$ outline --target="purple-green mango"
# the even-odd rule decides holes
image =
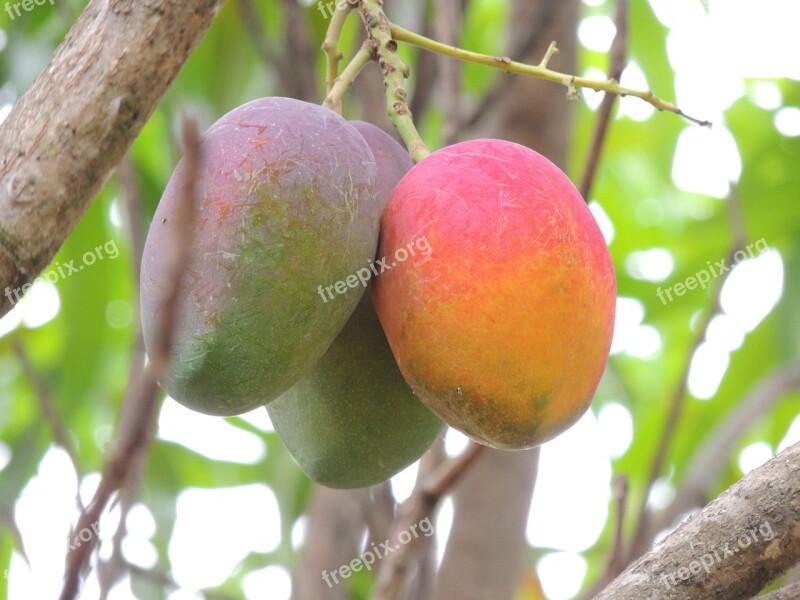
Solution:
[[[329,109],[288,98],[262,98],[238,107],[219,119],[201,138],[202,162],[198,175],[199,204],[190,249],[192,254],[184,276],[169,372],[160,383],[169,394],[185,406],[206,414],[232,416],[266,404],[287,390],[320,359],[345,324],[363,294],[359,286],[331,302],[323,302],[316,289],[345,279],[376,254],[380,209],[376,198],[376,163],[365,140],[351,124]],[[158,309],[169,285],[161,256],[170,238],[176,234],[175,209],[187,165],[181,160],[167,186],[155,214],[144,249],[141,279],[142,323],[146,348],[152,347]]]

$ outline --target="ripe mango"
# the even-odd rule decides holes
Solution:
[[[339,115],[323,107],[287,98],[262,98],[236,108],[217,121],[201,138],[202,165],[198,174],[199,204],[175,327],[171,369],[160,384],[180,403],[208,415],[235,415],[267,403],[283,393],[318,361],[344,326],[360,299],[361,289],[325,304],[317,294],[317,287],[343,279],[375,256],[380,211],[375,194],[376,170],[373,154],[361,135]],[[169,238],[175,234],[174,209],[186,166],[181,161],[167,186],[149,230],[142,261],[141,288],[142,326],[147,349],[152,344],[157,311],[168,285],[160,256]]]
[[[397,185],[382,216],[379,255],[389,256],[424,235],[432,250],[429,260],[407,260],[378,276],[373,286],[373,301],[400,369],[418,397],[442,419],[480,443],[503,449],[529,448],[545,442],[575,423],[588,408],[605,366],[613,332],[616,284],[612,261],[599,228],[581,196],[563,172],[534,150],[506,141],[483,139],[457,144],[435,152],[415,166]]]
[[[415,397],[397,366],[367,292],[362,298],[347,324],[317,365],[285,394],[266,406],[276,430],[299,465],[309,477],[326,486],[338,488],[351,488],[369,486],[385,480],[416,460],[427,450],[443,428],[443,423]],[[381,207],[385,205],[395,184],[412,165],[406,151],[382,130],[368,123],[352,122],[369,144],[377,163],[378,179],[378,199]],[[331,302],[341,300],[341,296],[336,296]]]

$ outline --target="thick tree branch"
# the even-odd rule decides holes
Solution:
[[[648,553],[634,563],[598,595],[594,600],[706,600],[711,599],[742,600],[749,599],[782,574],[800,559],[800,443],[792,446],[746,476],[705,507],[700,513],[691,517]]]
[[[21,287],[31,281],[50,261],[144,125],[188,56],[206,31],[225,0],[92,0],[28,92],[19,100],[0,128],[0,289]],[[0,316],[11,310],[10,301],[3,295]]]

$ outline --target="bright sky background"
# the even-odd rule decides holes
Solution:
[[[745,93],[762,108],[774,111],[774,127],[785,136],[800,136],[800,108],[783,108],[780,88],[768,81],[744,83],[746,78],[800,77],[800,36],[796,35],[800,6],[796,0],[710,0],[707,13],[701,0],[650,0],[659,19],[672,29],[668,39],[668,56],[676,72],[677,103],[688,113],[714,121],[713,130],[689,127],[681,134],[672,168],[674,183],[681,189],[723,199],[743,168],[735,142],[725,125],[723,111]],[[607,517],[612,459],[624,455],[635,433],[630,414],[621,403],[612,402],[590,412],[572,429],[543,447],[538,482],[526,531],[529,543],[552,549],[536,566],[549,600],[567,600],[576,594],[587,568],[580,553],[595,544]],[[222,582],[249,551],[270,551],[280,543],[280,518],[274,492],[266,485],[248,485],[223,490],[186,489],[177,499],[178,517],[168,551],[176,580],[185,590],[171,595],[170,600],[200,598],[191,591]],[[76,514],[73,499],[78,487],[76,476],[63,451],[50,449],[16,505],[16,517],[25,540],[33,572],[16,553],[11,560],[9,599],[55,598],[61,583],[66,536]],[[727,280],[722,295],[723,313],[714,321],[707,340],[692,360],[689,391],[702,401],[713,397],[733,352],[776,304],[782,293],[784,270],[779,252],[769,249],[743,261]],[[253,463],[265,456],[266,448],[260,439],[217,418],[201,416],[167,400],[159,418],[159,436],[216,460]],[[612,354],[625,353],[645,359],[658,356],[663,343],[639,299],[620,297]],[[0,337],[20,326],[35,328],[57,316],[60,306],[57,290],[49,284],[37,284],[20,304],[0,322]],[[129,536],[123,547],[126,558],[144,567],[153,567],[157,556],[150,541],[155,529],[154,517],[140,504],[128,515]],[[657,284],[672,285],[673,258],[666,249],[654,248],[628,255],[624,266],[631,276]],[[289,573],[281,567],[275,565],[247,575],[244,592],[251,599],[262,598],[266,588],[272,600],[288,600],[291,588]],[[753,469],[790,444],[800,440],[800,416],[777,449],[760,442],[744,448],[737,460],[743,473]],[[579,29],[579,41],[588,48],[606,51],[614,34],[614,25],[608,17],[585,18]],[[654,117],[652,107],[628,97],[621,102],[622,117],[643,121]],[[410,493],[416,471],[415,465],[393,478],[393,490],[402,499]],[[452,519],[452,504],[447,500],[436,521],[441,553]],[[614,226],[596,201],[591,206],[609,244],[614,240]],[[646,76],[635,62],[626,70],[622,83],[647,88]],[[87,503],[100,478],[96,473],[87,475],[79,486],[82,499]],[[106,315],[112,325],[125,326],[130,317],[122,307],[111,307]],[[272,430],[264,409],[245,416],[258,428]],[[449,454],[464,447],[465,436],[451,431],[446,439]],[[654,505],[665,502],[673,491],[666,480],[650,498]],[[104,537],[113,530],[120,514],[116,508],[102,518]],[[305,521],[301,519],[292,529],[292,543],[297,549],[305,536]],[[133,598],[127,579],[110,596],[114,600]],[[659,213],[644,206],[641,221],[659,222]],[[12,450],[0,442],[0,471],[8,462]],[[84,598],[97,596],[97,579],[90,577]],[[601,96],[586,92],[586,101],[595,108]],[[604,0],[583,0],[588,5],[604,4]],[[8,106],[0,109],[0,119],[7,115]],[[225,523],[213,517],[225,513]]]

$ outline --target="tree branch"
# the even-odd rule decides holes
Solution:
[[[0,128],[0,288],[20,288],[31,281],[51,260],[148,119],[179,70],[210,25],[224,0],[92,0],[28,92],[19,100]],[[0,317],[12,308],[10,301],[4,296],[0,305]]]
[[[487,447],[471,441],[466,450],[456,458],[441,464],[423,481],[419,481],[408,500],[399,508],[392,527],[391,543],[396,549],[383,559],[376,587],[372,600],[396,600],[402,596],[406,581],[406,574],[413,561],[418,544],[410,543],[406,544],[398,543],[399,534],[410,529],[415,524],[430,516],[442,498],[458,481]]]
[[[463,66],[459,62],[450,60],[443,56],[438,56],[439,87],[441,94],[441,106],[443,115],[442,134],[445,145],[451,145],[457,141],[462,109],[462,92],[461,83]],[[461,0],[434,0],[434,27],[437,38],[448,44],[459,45],[460,29],[463,18],[461,7]]]
[[[541,5],[537,12],[533,14],[529,24],[526,28],[526,35],[514,43],[512,34],[512,42],[513,46],[508,55],[513,61],[524,62],[526,56],[530,54],[537,46],[543,33],[551,24],[554,13],[559,4],[559,0],[548,0]],[[486,94],[485,93],[471,113],[464,117],[460,128],[473,127],[479,123],[508,91],[514,81],[513,77],[497,77]]]
[[[800,559],[800,442],[790,447],[773,459],[751,472],[709,504],[698,514],[691,517],[649,552],[634,563],[598,595],[594,600],[706,600],[716,598],[731,600],[749,599],[782,574]]]
[[[198,195],[197,186],[199,168],[202,161],[200,138],[194,122],[185,122],[183,130],[185,153],[185,176],[181,184],[175,220],[181,225],[163,254],[168,268],[166,281],[170,282],[156,325],[156,333],[152,350],[149,354],[150,361],[145,368],[139,381],[129,383],[116,434],[117,443],[106,462],[101,480],[90,504],[80,515],[75,530],[79,535],[83,530],[97,525],[112,495],[126,483],[140,456],[146,452],[155,429],[155,421],[159,381],[169,363],[173,329],[177,317],[182,279],[190,253],[190,243]],[[78,596],[80,585],[80,574],[97,542],[97,535],[70,549],[60,600],[72,600]]]
[[[584,200],[588,203],[611,118],[613,109],[617,96],[606,91],[596,114],[595,127],[587,161],[579,189]],[[617,0],[615,20],[616,32],[610,48],[609,80],[620,81],[625,65],[627,53],[628,23],[628,0]]]
[[[456,59],[499,69],[507,72],[528,75],[565,86],[571,99],[579,97],[578,88],[585,88],[619,95],[636,97],[650,104],[659,110],[671,112],[701,126],[711,126],[710,122],[687,115],[676,104],[661,99],[650,90],[640,90],[624,87],[612,80],[594,80],[552,70],[547,67],[547,59],[555,50],[555,46],[551,45],[552,50],[539,65],[522,64],[505,56],[491,56],[451,46],[425,37],[405,29],[395,24],[391,24],[391,35],[394,40],[410,43],[426,50],[449,56]]]
[[[628,563],[644,553],[652,540],[651,514],[646,507],[650,490],[660,475],[669,451],[683,407],[687,391],[692,360],[696,352],[705,339],[710,324],[720,309],[720,295],[731,271],[727,271],[719,277],[713,296],[686,357],[681,377],[674,388],[665,422],[649,472],[647,481],[638,507],[635,530],[628,555]],[[746,235],[742,219],[740,199],[735,190],[732,190],[728,202],[733,238],[731,246],[725,260],[726,265],[733,263],[736,252],[745,247]]]

